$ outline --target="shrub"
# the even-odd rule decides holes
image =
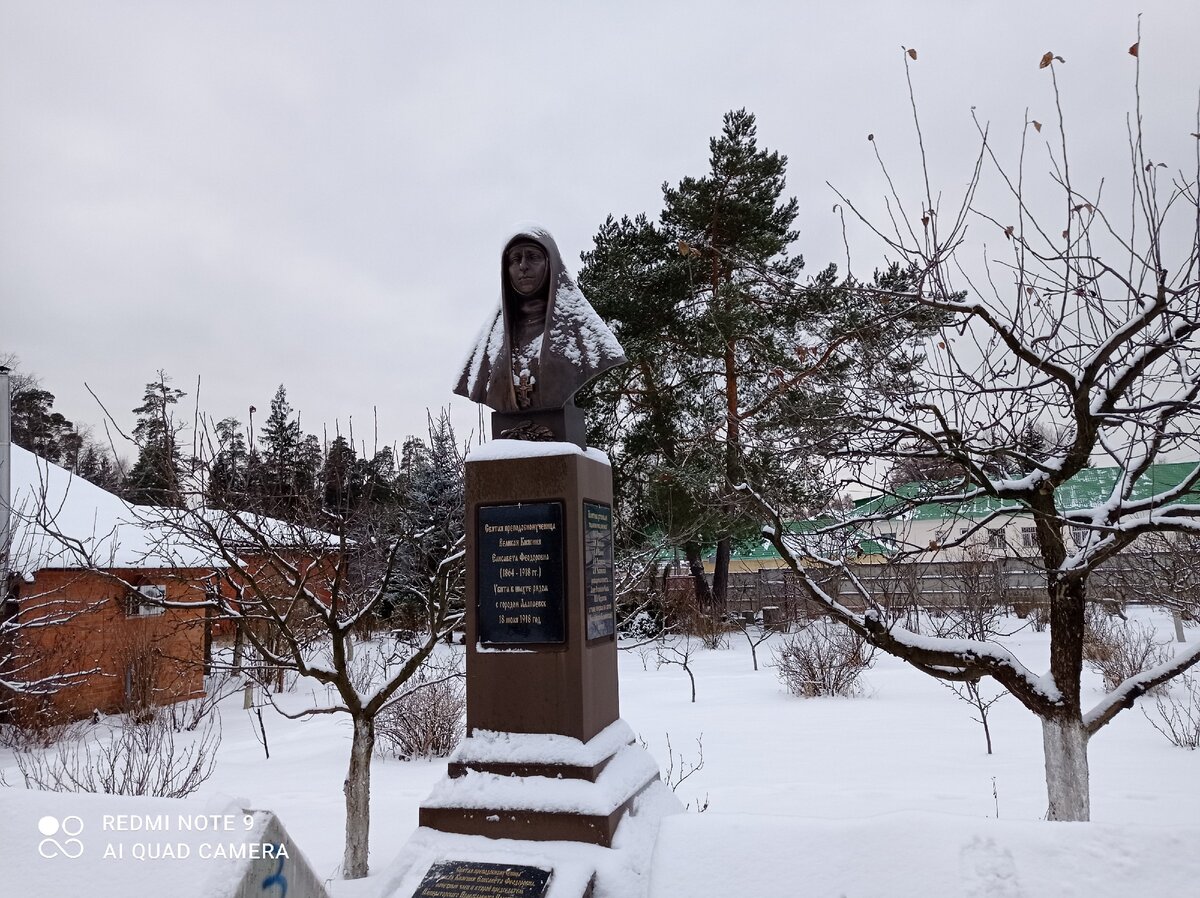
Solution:
[[[849,697],[862,693],[861,674],[873,664],[873,652],[860,637],[844,626],[822,619],[810,623],[774,650],[774,664],[782,681],[790,693],[803,697],[813,697],[826,695]]]
[[[16,752],[16,762],[27,787],[52,791],[84,792],[181,798],[193,792],[211,776],[221,738],[217,717],[208,716],[194,738],[183,744],[176,741],[176,735],[166,715],[153,715],[143,719],[127,717],[115,728],[110,729],[111,739],[101,739],[100,727],[93,727],[73,738],[65,739],[49,749]]]
[[[422,667],[405,685],[401,697],[386,705],[375,719],[377,751],[405,760],[422,757],[444,757],[452,752],[464,736],[466,700],[461,661],[456,658],[450,665]]]
[[[1111,691],[1128,678],[1165,662],[1168,658],[1166,643],[1157,641],[1153,628],[1133,622],[1117,622],[1114,618],[1089,617],[1085,630],[1084,657],[1091,669],[1101,674],[1106,689]]]
[[[663,631],[662,619],[657,618],[646,609],[642,608],[627,617],[621,619],[618,626],[619,636],[623,639],[642,641],[649,641],[659,637]]]
[[[1153,727],[1173,744],[1179,747],[1195,750],[1200,747],[1200,680],[1184,675],[1179,682],[1185,697],[1181,699],[1170,693],[1160,694],[1156,701],[1156,711],[1157,721],[1148,714],[1144,707],[1142,711]]]
[[[46,696],[16,694],[10,701],[5,709],[5,722],[0,723],[0,745],[18,751],[27,751],[46,748],[71,735],[80,727],[57,710]]]

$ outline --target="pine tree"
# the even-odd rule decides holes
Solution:
[[[388,616],[398,610],[402,617],[411,607],[411,600],[421,594],[447,553],[463,535],[465,480],[464,454],[458,443],[447,411],[443,409],[437,418],[429,417],[427,442],[413,436],[405,441],[398,480],[399,526],[405,535],[398,559],[392,592],[394,599],[381,608],[381,615]]]
[[[271,403],[269,414],[259,439],[261,450],[252,469],[252,483],[260,509],[272,514],[288,517],[294,516],[314,500],[316,477],[321,458],[320,443],[314,435],[304,435],[298,418],[293,417],[293,410],[288,402],[285,388],[281,383]]]
[[[359,464],[361,468],[361,488],[363,500],[374,505],[387,507],[397,501],[397,473],[394,453],[389,446],[376,451],[370,460],[360,459]]]
[[[178,441],[178,435],[182,427],[173,420],[172,408],[186,393],[169,385],[170,378],[160,369],[158,380],[146,384],[142,405],[133,410],[138,417],[133,436],[139,448],[139,457],[125,479],[124,488],[125,498],[136,504],[169,506],[183,504],[180,486],[182,470],[182,461]]]
[[[28,377],[16,380],[11,396],[11,435],[12,441],[48,461],[73,467],[81,442],[72,422],[53,408],[55,396],[47,390],[41,389],[35,377]]]
[[[363,489],[362,477],[363,471],[353,446],[343,436],[338,435],[330,445],[322,465],[321,476],[324,505],[327,510],[346,516],[360,501]]]
[[[209,503],[215,507],[233,510],[243,510],[248,507],[250,487],[250,463],[248,447],[241,422],[237,418],[227,417],[218,422],[214,429],[217,442],[215,455],[210,469],[207,490]]]
[[[717,549],[711,599],[724,603],[731,549],[740,538],[756,538],[758,521],[741,513],[732,489],[744,480],[770,492],[785,506],[818,505],[829,498],[811,469],[821,451],[822,434],[809,421],[829,418],[845,397],[849,381],[864,374],[886,386],[886,375],[903,378],[902,366],[870,373],[869,362],[882,355],[879,345],[903,345],[923,323],[869,320],[847,300],[849,283],[838,284],[834,265],[802,285],[803,257],[791,254],[798,201],[784,198],[787,157],[758,147],[755,116],[742,109],[726,114],[721,134],[710,141],[709,173],[663,186],[664,207],[657,224],[643,215],[617,221],[610,217],[598,232],[580,274],[581,286],[601,315],[612,324],[632,363],[598,380],[580,397],[593,411],[592,437],[614,447],[621,518],[646,532],[655,525],[685,551],[702,602],[711,596],[701,563],[703,549]],[[894,266],[876,274],[876,284],[903,290],[911,274]],[[854,352],[834,352],[851,344]]]
[[[686,177],[675,187],[663,184],[664,207],[657,227],[644,217],[607,222],[596,238],[596,249],[586,255],[581,281],[600,311],[615,322],[633,364],[625,393],[641,416],[625,439],[628,454],[657,460],[643,473],[642,489],[652,500],[646,511],[663,515],[686,534],[685,549],[703,599],[708,590],[702,575],[700,544],[716,544],[717,562],[712,591],[716,602],[724,602],[730,553],[735,537],[752,532],[729,499],[733,486],[755,471],[776,470],[757,457],[775,444],[765,421],[753,420],[752,405],[797,368],[797,349],[806,343],[805,320],[812,307],[811,297],[797,286],[803,258],[789,255],[798,207],[796,199],[783,199],[787,157],[758,148],[754,115],[742,110],[726,114],[721,134],[710,141],[710,171],[701,178]]]

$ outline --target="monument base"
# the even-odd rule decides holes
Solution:
[[[518,837],[497,838],[496,828],[504,826],[505,811],[492,812],[502,820],[490,822],[492,837],[439,830],[423,825],[409,838],[392,864],[381,875],[380,898],[591,898],[598,895],[643,898],[662,818],[684,811],[671,789],[655,776],[625,806],[608,847],[590,841],[573,841],[566,834],[547,840]],[[523,791],[542,792],[546,781],[540,777],[501,777],[470,770],[461,780],[484,776],[510,781]],[[505,743],[507,734],[490,734],[496,748]],[[596,785],[585,779],[577,779],[573,785],[588,790]],[[625,763],[619,756],[607,764],[610,773]],[[487,793],[487,780],[477,781]],[[445,786],[445,781],[435,788],[435,795]],[[626,746],[635,753],[642,750],[636,746]],[[550,874],[547,881],[541,874],[547,870]]]
[[[645,750],[633,744],[633,732],[619,719],[586,743],[556,734],[531,734],[478,731],[464,741],[449,763],[447,778],[438,784],[420,808],[420,825],[448,833],[534,841],[574,841],[610,847],[617,828],[639,793],[659,778],[658,766]]]

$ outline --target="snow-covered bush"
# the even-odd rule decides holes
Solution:
[[[376,745],[379,752],[405,760],[424,757],[443,757],[449,755],[463,738],[465,727],[466,695],[461,663],[457,658],[451,664],[424,667],[406,683],[406,688],[401,697],[385,706],[376,718]]]
[[[799,631],[774,650],[774,664],[782,681],[790,693],[803,697],[830,696],[852,697],[862,692],[861,676],[873,663],[873,652],[860,637],[844,626],[828,620],[816,620]]]
[[[1156,702],[1156,713],[1157,721],[1143,708],[1143,713],[1154,727],[1175,746],[1194,750],[1200,747],[1200,680],[1189,676],[1183,676],[1180,681],[1177,693],[1181,693],[1185,697],[1179,698],[1176,693],[1165,693],[1158,696]]]
[[[16,752],[15,758],[26,788],[54,791],[86,792],[180,798],[191,794],[212,775],[221,738],[219,720],[214,716],[207,716],[193,738],[177,742],[168,715],[158,714],[140,720],[128,715],[105,735],[103,726],[92,727],[47,749]]]
[[[1118,622],[1114,619],[1096,615],[1088,618],[1083,649],[1084,657],[1090,668],[1103,676],[1105,689],[1111,691],[1128,678],[1165,662],[1169,656],[1165,648],[1166,643],[1157,641],[1154,628],[1131,621]]]
[[[653,640],[663,633],[662,621],[642,607],[628,617],[621,620],[618,627],[620,638],[641,641]]]

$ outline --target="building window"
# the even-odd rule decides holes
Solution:
[[[1036,548],[1038,544],[1036,533],[1036,527],[1021,527],[1021,544],[1023,548]]]
[[[989,532],[987,545],[989,549],[1001,550],[1006,547],[1006,541],[1005,532],[1002,528],[998,530],[993,530]]]
[[[1076,546],[1083,547],[1087,542],[1089,534],[1088,528],[1080,527],[1071,527],[1071,537]]]
[[[127,603],[127,615],[132,616],[151,616],[164,614],[165,609],[162,603],[166,597],[166,590],[164,586],[158,585],[142,585],[129,592]]]

